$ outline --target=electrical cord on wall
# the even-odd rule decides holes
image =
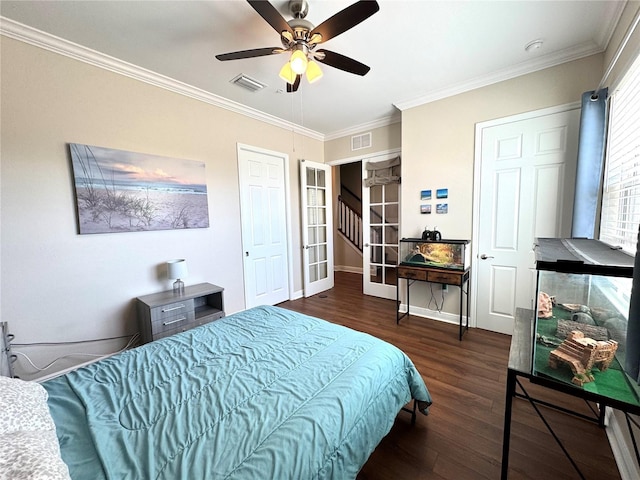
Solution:
[[[13,351],[14,355],[19,355],[25,358],[28,363],[37,371],[43,371],[48,369],[54,365],[57,362],[65,358],[81,356],[99,358],[124,352],[130,348],[139,339],[139,333],[134,334],[123,348],[111,354],[101,354],[79,353],[71,353],[58,357],[42,368],[38,366],[31,360],[29,356],[21,352]],[[13,346],[47,345],[59,345],[68,344],[87,343],[85,342],[61,342],[57,343],[43,343],[21,344],[13,344]],[[127,337],[113,337],[113,339],[125,338]],[[86,342],[94,342],[100,340],[92,340]],[[107,338],[102,340],[108,340]]]
[[[441,303],[439,306],[437,300],[435,297],[433,290],[433,284],[429,282],[431,297],[427,306],[427,308],[431,308],[432,301],[435,305],[436,309],[438,313],[442,313],[442,309],[444,305],[444,290],[442,290],[442,298]]]
[[[123,336],[109,337],[97,339],[83,340],[72,341],[58,342],[44,342],[22,343],[18,343],[12,342],[12,346],[45,346],[66,345],[86,343],[97,342],[102,341],[113,340],[133,337],[130,335],[125,335]],[[132,336],[137,336],[137,333]]]

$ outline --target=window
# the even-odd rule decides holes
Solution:
[[[609,125],[600,227],[600,240],[619,247],[634,255],[636,251],[640,221],[640,55],[625,75],[619,86],[612,95],[610,100]]]

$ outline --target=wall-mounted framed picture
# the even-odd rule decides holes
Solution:
[[[440,189],[437,189],[436,192],[436,197],[437,199],[441,199],[448,198],[448,188],[444,188]]]
[[[437,204],[436,207],[436,214],[447,214],[448,212],[448,204],[444,203],[445,204]]]
[[[431,214],[431,204],[424,204],[420,206],[420,210],[421,214]]]
[[[75,187],[79,234],[88,234],[178,229],[209,228],[208,204],[204,162],[184,160],[73,143],[69,144]]]
[[[421,190],[420,197],[421,200],[430,200],[432,197],[432,192],[429,188],[429,190]]]

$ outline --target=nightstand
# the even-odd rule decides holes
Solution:
[[[203,283],[185,287],[185,293],[180,295],[176,294],[171,290],[143,296],[137,298],[137,312],[142,342],[146,343],[205,324],[225,316],[223,302],[223,288],[209,283]]]

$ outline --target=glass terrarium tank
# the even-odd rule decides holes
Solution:
[[[404,238],[400,240],[400,265],[439,268],[461,270],[468,270],[470,263],[470,255],[469,240],[441,240],[435,241],[412,238]]]
[[[634,261],[633,257],[601,241],[585,239],[537,239],[535,248],[537,276],[537,303],[534,333],[533,366],[534,374],[547,377],[600,395],[640,406],[638,385],[624,371],[624,360],[627,338],[627,330]]]

